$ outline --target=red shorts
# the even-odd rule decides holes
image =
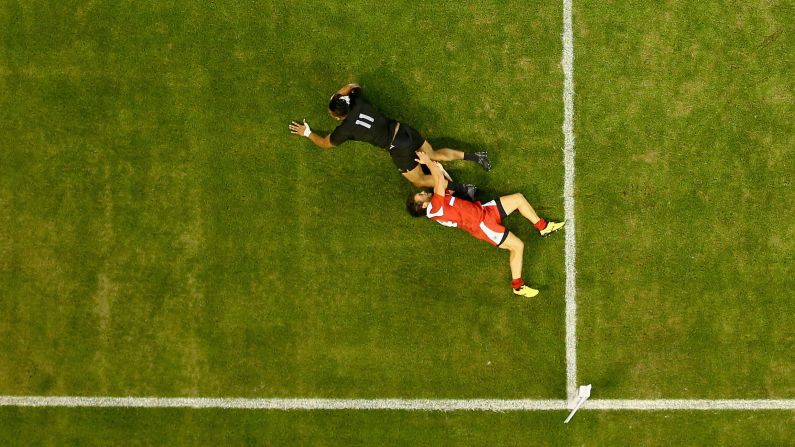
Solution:
[[[484,211],[484,218],[480,223],[478,228],[469,232],[475,237],[488,242],[495,246],[501,245],[507,237],[509,232],[505,227],[501,225],[502,218],[507,216],[499,200],[493,200],[481,205]]]

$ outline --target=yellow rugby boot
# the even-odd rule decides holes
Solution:
[[[565,221],[559,222],[548,221],[546,227],[542,230],[540,230],[540,234],[543,238],[563,228],[565,224]]]
[[[539,292],[540,291],[529,287],[525,285],[524,284],[521,288],[517,289],[513,289],[513,293],[520,296],[531,298],[536,296]]]

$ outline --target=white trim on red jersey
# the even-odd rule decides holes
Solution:
[[[490,229],[485,223],[486,222],[482,222],[478,225],[483,233],[497,245],[498,245],[502,242],[504,237],[505,237],[505,233],[498,233]]]

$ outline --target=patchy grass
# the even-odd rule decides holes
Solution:
[[[486,198],[521,191],[553,217],[561,216],[559,16],[557,5],[537,5],[535,15],[518,17],[498,2],[466,6],[448,3],[412,7],[364,1],[353,4],[310,2],[301,6],[247,3],[150,5],[85,3],[8,5],[4,9],[2,131],[8,147],[0,155],[2,283],[0,394],[475,397],[557,397],[563,393],[562,238],[541,241],[519,217],[508,222],[528,243],[526,278],[545,291],[540,299],[521,303],[510,293],[507,254],[462,233],[407,216],[402,205],[411,189],[382,151],[354,143],[324,153],[286,131],[289,120],[307,117],[316,130],[331,130],[334,123],[325,112],[326,99],[339,85],[357,79],[368,96],[387,113],[420,129],[436,145],[491,150],[496,168],[488,174],[465,162],[449,164],[455,177],[481,184]],[[449,22],[481,23],[449,33]],[[320,19],[307,20],[306,9]],[[445,40],[428,39],[443,32]]]

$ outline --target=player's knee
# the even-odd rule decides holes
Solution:
[[[524,246],[523,241],[511,233],[509,233],[506,239],[500,247],[513,252],[521,254],[523,252]]]

